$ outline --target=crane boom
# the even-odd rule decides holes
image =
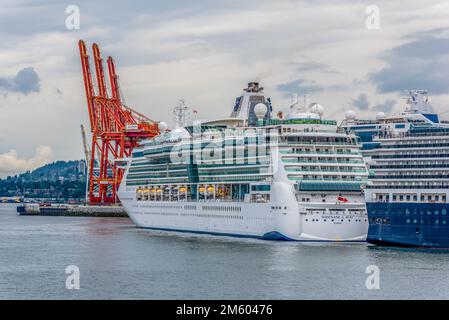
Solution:
[[[111,97],[108,97],[108,93],[99,46],[94,43],[92,49],[94,60],[98,90],[98,94],[95,93],[89,61],[89,57],[84,41],[80,40],[79,47],[84,84],[92,136],[91,151],[87,147],[85,133],[83,133],[84,146],[86,158],[89,157],[89,178],[88,199],[91,204],[109,204],[118,202],[117,191],[125,170],[117,166],[115,160],[131,156],[132,151],[138,144],[141,139],[151,138],[159,134],[158,123],[122,104],[119,92],[118,77],[115,70],[115,65],[112,58],[108,57],[108,68]],[[127,131],[128,125],[133,125],[133,130]]]
[[[81,132],[83,145],[85,157],[86,164],[90,163],[90,152],[87,145],[87,142],[85,130],[83,124],[81,124]]]

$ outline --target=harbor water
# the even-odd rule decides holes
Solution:
[[[246,239],[149,231],[136,228],[128,218],[51,217],[35,216],[18,216],[14,205],[0,205],[0,299],[441,299],[449,299],[449,251],[385,248],[374,247],[363,243],[348,244],[287,242],[276,242]],[[66,289],[66,280],[70,275],[65,272],[68,265],[79,268],[80,290]],[[378,268],[379,290],[367,284],[368,271],[373,269]]]

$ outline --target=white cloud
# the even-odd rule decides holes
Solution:
[[[20,158],[16,150],[11,150],[7,152],[0,155],[0,177],[5,177],[5,176],[34,169],[38,167],[48,163],[52,160],[53,154],[52,149],[48,146],[38,146],[35,151],[35,155],[28,159]]]
[[[400,101],[397,92],[376,92],[376,85],[366,80],[366,75],[380,70],[389,64],[382,55],[390,50],[412,40],[405,37],[413,33],[448,27],[449,2],[442,0],[397,2],[382,0],[376,2],[380,8],[380,30],[366,30],[365,25],[365,1],[337,1],[333,0],[305,1],[296,0],[247,2],[223,0],[173,1],[133,1],[133,5],[114,0],[108,2],[108,12],[102,11],[101,4],[78,0],[81,11],[81,30],[69,31],[65,29],[65,4],[55,1],[42,1],[37,4],[27,1],[5,0],[4,10],[0,7],[0,35],[3,41],[0,51],[0,76],[14,76],[21,68],[32,67],[39,72],[41,91],[24,97],[13,92],[4,97],[0,95],[0,129],[6,138],[0,140],[0,153],[14,149],[26,160],[35,157],[30,153],[38,144],[50,145],[57,160],[79,159],[83,156],[79,125],[83,122],[88,128],[88,118],[77,45],[78,38],[99,43],[105,60],[109,54],[115,57],[122,90],[128,104],[153,119],[171,122],[171,109],[184,97],[188,104],[200,111],[199,118],[210,118],[229,115],[235,98],[248,81],[256,79],[261,81],[267,95],[271,96],[275,110],[286,108],[291,100],[277,86],[288,83],[312,83],[321,89],[309,97],[325,106],[327,118],[340,118],[360,93],[365,93],[372,105],[380,105],[390,99]],[[438,96],[434,100],[436,107],[447,105],[448,96]],[[358,110],[361,116],[374,116],[374,110]],[[64,93],[59,96],[57,89]]]

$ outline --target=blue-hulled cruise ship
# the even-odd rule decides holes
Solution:
[[[374,121],[356,119],[354,112],[348,112],[347,118],[342,125],[348,132],[353,132],[360,138],[363,154],[369,169],[369,182],[365,190],[365,197],[369,221],[368,242],[380,245],[444,248],[449,248],[449,206],[448,202],[449,180],[449,123],[440,119],[433,111],[427,91],[410,91],[410,96],[407,100],[405,111],[398,115],[390,116],[380,113]]]

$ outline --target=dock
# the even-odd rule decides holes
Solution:
[[[68,216],[91,217],[129,217],[122,206],[104,206],[82,205],[70,205],[62,204],[58,205],[44,206],[37,204],[24,204],[18,206],[17,209],[18,214],[24,216]]]

